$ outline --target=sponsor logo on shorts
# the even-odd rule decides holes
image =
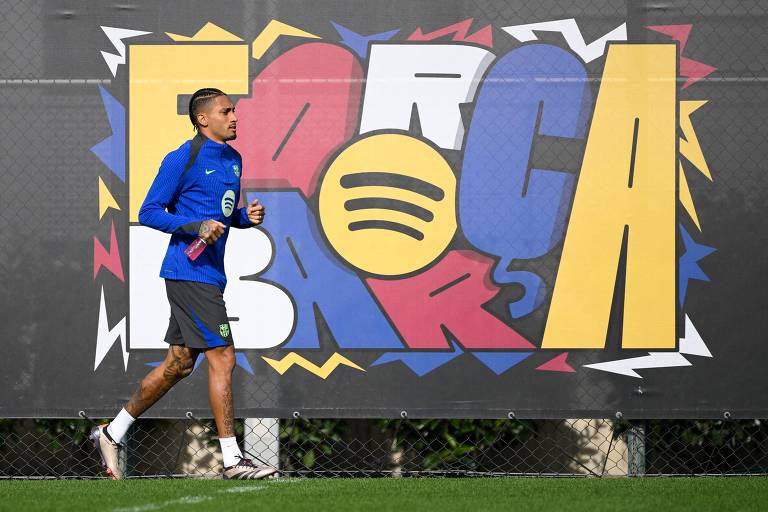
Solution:
[[[219,329],[220,335],[224,338],[228,337],[230,334],[230,327],[228,323],[223,323],[219,325]]]

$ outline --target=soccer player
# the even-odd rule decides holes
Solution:
[[[240,197],[241,155],[226,143],[236,138],[237,120],[233,103],[227,95],[218,89],[206,88],[193,93],[189,105],[189,114],[196,136],[165,157],[139,212],[141,224],[172,234],[159,276],[164,278],[171,314],[165,340],[170,346],[165,360],[145,377],[127,404],[109,424],[95,427],[90,435],[108,475],[115,479],[123,478],[118,463],[118,453],[121,441],[132,423],[178,382],[191,373],[198,355],[204,353],[208,362],[208,378],[209,398],[219,437],[223,457],[224,479],[261,479],[278,472],[275,468],[255,465],[242,456],[235,437],[232,386],[232,376],[235,360],[234,345],[223,298],[226,281],[224,266],[225,245],[230,227],[248,228],[262,223],[266,210],[256,199],[243,208],[236,208]],[[207,243],[202,253],[193,261],[183,252],[198,237]]]

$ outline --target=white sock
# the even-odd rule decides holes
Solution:
[[[237,464],[242,455],[236,440],[236,437],[230,437],[226,438],[219,438],[223,457],[223,463],[225,468],[233,466]]]
[[[136,419],[133,417],[123,408],[113,420],[109,424],[107,428],[108,433],[115,442],[120,443],[128,430],[135,421]]]

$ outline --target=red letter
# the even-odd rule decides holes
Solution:
[[[514,330],[482,308],[481,305],[493,298],[499,290],[490,280],[490,272],[493,265],[492,259],[470,251],[450,251],[438,264],[419,275],[404,280],[389,280],[367,279],[368,284],[411,349],[444,349],[450,347],[440,327],[444,326],[466,349],[530,349],[535,347]]]
[[[347,49],[329,43],[307,43],[286,52],[273,61],[254,79],[251,97],[237,102],[238,138],[232,145],[241,153],[244,163],[242,184],[244,188],[298,188],[309,198],[316,186],[318,175],[332,152],[349,139],[356,130],[363,74],[357,58]]]

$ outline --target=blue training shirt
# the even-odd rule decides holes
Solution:
[[[185,172],[193,145],[191,139],[165,157],[144,201],[139,212],[139,223],[172,235],[160,271],[160,278],[200,282],[218,286],[223,292],[226,285],[224,263],[225,247],[230,226],[238,228],[252,227],[244,208],[237,208],[240,195],[240,178],[242,170],[242,159],[238,152],[225,143],[219,144],[199,134],[195,138],[202,137],[202,144],[192,166]],[[226,226],[224,234],[213,244],[208,246],[195,261],[191,261],[183,251],[197,238],[201,222],[208,219],[217,220]]]

